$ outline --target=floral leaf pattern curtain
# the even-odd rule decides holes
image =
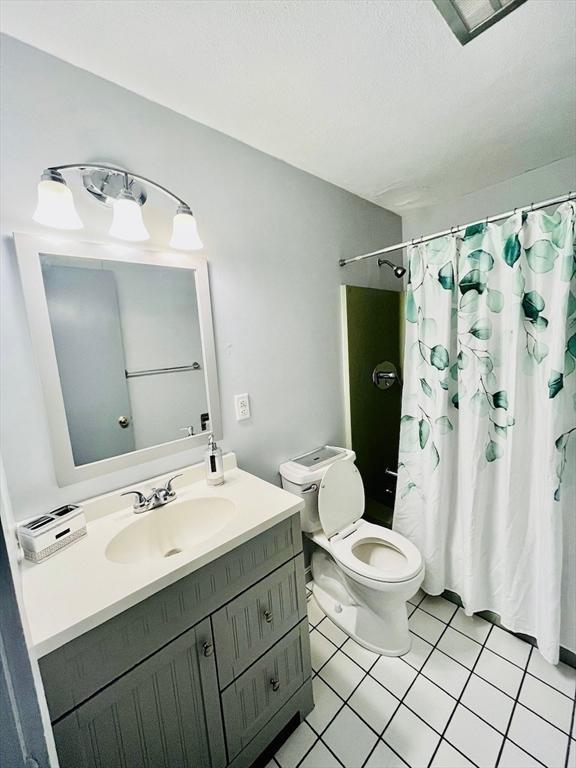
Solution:
[[[468,227],[462,236],[450,236],[412,247],[409,252],[403,397],[397,495],[393,528],[418,545],[426,563],[425,591],[435,595],[448,588],[459,594],[468,613],[489,609],[499,614],[505,627],[536,637],[542,654],[554,664],[558,660],[564,519],[576,515],[576,365],[575,204],[566,202],[552,215],[541,212],[515,214],[502,224],[480,224]]]

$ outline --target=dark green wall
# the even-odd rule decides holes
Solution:
[[[387,360],[393,362],[400,371],[400,338],[402,293],[394,291],[346,286],[346,304],[352,447],[357,456],[356,462],[364,482],[367,500],[366,516],[387,523],[385,510],[378,510],[379,504],[384,504],[391,510],[394,498],[389,479],[383,474],[386,467],[397,470],[399,429],[401,405],[401,388],[396,384],[388,390],[379,390],[372,382],[372,371],[377,364]]]

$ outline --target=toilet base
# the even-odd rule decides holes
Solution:
[[[380,655],[393,656],[400,656],[408,653],[411,647],[411,638],[408,628],[406,602],[396,603],[388,610],[384,610],[380,616],[358,600],[347,586],[345,578],[332,559],[324,551],[318,551],[313,554],[312,563],[313,583],[313,594],[320,608],[338,627],[362,646]]]

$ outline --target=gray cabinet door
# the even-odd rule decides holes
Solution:
[[[212,618],[220,687],[224,688],[306,615],[305,579],[303,559],[302,554],[272,573],[215,613]]]
[[[230,762],[242,750],[300,688],[311,673],[310,666],[308,627],[307,620],[303,621],[281,640],[264,656],[227,688],[222,694],[222,704],[229,757]]]
[[[55,724],[54,732],[61,768],[221,768],[226,763],[211,633],[209,620],[205,620],[162,649]]]

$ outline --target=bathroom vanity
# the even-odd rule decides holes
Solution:
[[[299,499],[236,468],[234,455],[225,456],[226,485],[210,489],[202,478],[202,467],[191,467],[175,484],[179,498],[162,509],[136,516],[117,492],[85,504],[89,535],[39,566],[26,563],[23,573],[24,596],[47,698],[61,768],[143,768],[200,768],[249,767],[292,718],[306,716],[313,706]],[[164,514],[168,531],[181,506],[192,525],[190,535],[173,528],[166,542],[145,547],[147,515]],[[202,517],[208,509],[212,525],[219,513],[209,499],[229,502],[233,510],[222,530],[211,530],[202,540]]]

